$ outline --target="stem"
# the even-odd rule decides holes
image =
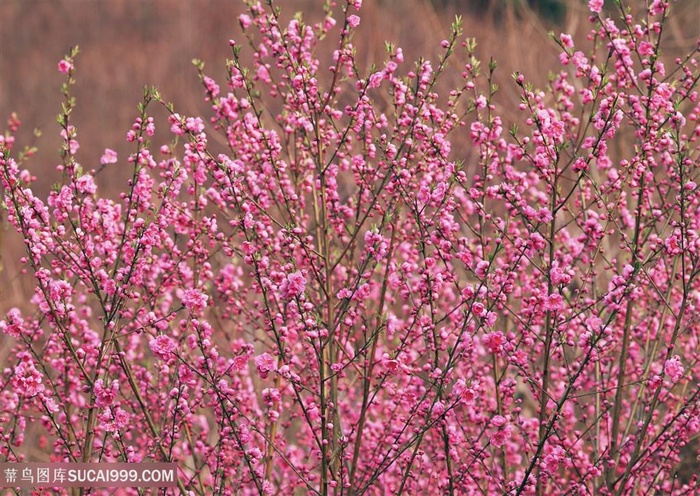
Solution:
[[[553,332],[552,325],[552,314],[551,310],[547,310],[545,324],[545,341],[542,371],[542,386],[539,409],[539,422],[538,445],[543,446],[548,435],[548,429],[545,428],[545,420],[547,417],[547,405],[549,397],[548,391],[549,387],[549,365],[552,343]],[[551,186],[550,207],[552,214],[552,219],[550,222],[548,264],[546,276],[547,278],[547,295],[552,294],[553,286],[550,271],[553,265],[555,250],[557,187],[557,166],[555,161],[554,168],[554,178]],[[536,495],[540,496],[542,492],[541,480],[539,476],[539,466],[536,487]],[[539,450],[538,450],[533,461],[537,460]]]
[[[455,492],[453,471],[450,456],[450,442],[445,423],[442,423],[442,432],[444,444],[445,457],[445,461],[448,475],[449,493],[450,496],[454,496]]]
[[[618,438],[620,426],[620,418],[622,407],[623,384],[626,371],[626,364],[628,356],[631,325],[631,316],[635,299],[630,298],[627,303],[623,334],[622,348],[620,352],[618,365],[617,386],[613,408],[611,441],[610,448],[610,456],[615,457],[619,460],[618,445]],[[639,242],[641,226],[642,198],[645,186],[645,175],[642,175],[638,190],[634,232],[631,263],[633,267],[637,267],[639,256]],[[606,480],[610,489],[613,489],[610,485],[614,472],[614,468],[607,468],[606,475]]]
[[[498,415],[502,416],[503,414],[502,400],[500,396],[500,387],[501,377],[499,377],[498,364],[495,352],[492,356],[493,375],[495,391],[496,396],[497,412]],[[503,472],[503,476],[507,481],[508,469],[505,447],[501,447],[501,467]]]
[[[374,358],[379,337],[379,331],[381,328],[380,321],[385,303],[385,297],[388,286],[389,265],[387,264],[382,287],[380,299],[375,320],[377,332],[372,334],[370,338],[372,342],[369,358],[366,361],[366,371],[363,378],[363,397],[360,417],[357,430],[356,438],[350,470],[349,481],[350,487],[348,493],[352,495],[354,487],[355,477],[361,449],[364,430],[367,415],[372,374],[374,366]],[[396,229],[393,228],[390,244],[388,251],[388,257],[392,256],[394,250]]]
[[[270,427],[270,432],[267,445],[265,474],[264,479],[269,481],[273,464],[273,457],[275,452],[274,445],[279,420],[278,416]],[[275,388],[279,390],[281,386],[281,375],[277,374],[275,381]],[[279,369],[283,364],[282,356],[278,357],[277,369]]]

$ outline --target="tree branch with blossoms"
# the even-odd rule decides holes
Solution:
[[[71,114],[77,103],[71,92],[80,60],[75,49],[58,64],[64,76],[59,181],[45,199],[36,195],[26,153],[15,151],[16,116],[0,142],[0,173],[6,218],[25,242],[24,269],[35,284],[26,306],[9,310],[0,325],[10,355],[0,378],[0,455],[4,461],[30,460],[26,438],[38,439],[48,461],[176,461],[179,494],[538,494],[689,494],[698,488],[698,476],[679,471],[687,451],[697,457],[699,429],[700,246],[698,48],[672,61],[665,55],[665,29],[674,7],[661,1],[606,17],[602,0],[589,1],[591,30],[586,40],[552,34],[562,69],[539,91],[518,71],[509,85],[521,98],[517,116],[508,110],[495,83],[496,61],[483,68],[476,55],[476,40],[463,38],[461,18],[453,24],[437,58],[406,63],[402,49],[388,42],[386,62],[363,72],[352,37],[361,29],[361,0],[349,0],[338,7],[327,3],[320,21],[308,25],[300,14],[286,21],[277,5],[252,2],[238,19],[246,44],[231,40],[226,80],[219,83],[195,60],[211,116],[184,116],[155,89],[148,87],[126,139],[134,152],[124,159],[107,147],[98,167],[83,162]],[[132,174],[115,199],[101,193],[97,175],[126,166]],[[460,83],[446,84],[445,73],[458,66]],[[169,140],[154,150],[155,136]],[[168,113],[162,127],[156,112]]]

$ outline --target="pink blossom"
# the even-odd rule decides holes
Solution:
[[[288,274],[280,286],[280,291],[283,298],[289,300],[296,298],[303,294],[307,280],[301,271],[299,271]]]
[[[184,291],[182,298],[182,302],[187,310],[194,314],[199,314],[206,308],[209,297],[205,294],[199,290],[195,289],[189,289]]]
[[[16,338],[20,336],[24,324],[24,320],[19,309],[13,306],[7,313],[6,319],[0,321],[0,331],[11,336]]]
[[[252,21],[249,15],[245,14],[241,14],[239,17],[239,21],[242,28],[245,29],[249,27],[252,23]]]
[[[388,243],[382,235],[372,230],[368,230],[365,234],[364,238],[367,251],[372,255],[373,255],[376,261],[381,261],[386,256],[388,249]]]
[[[27,398],[32,397],[42,392],[45,388],[41,373],[36,369],[32,360],[28,355],[24,355],[19,363],[14,369],[11,381],[13,388]]]
[[[489,262],[485,260],[478,262],[475,269],[475,273],[478,277],[482,278],[485,277],[489,268]]]
[[[73,64],[69,60],[63,59],[61,60],[60,60],[58,64],[58,71],[64,74],[68,74],[73,68]]]
[[[478,396],[474,387],[468,387],[464,379],[459,379],[455,384],[453,388],[453,394],[459,398],[461,402],[467,405],[474,403]]]
[[[553,285],[558,285],[563,284],[565,285],[570,283],[572,276],[559,267],[554,265],[550,270],[550,277]]]
[[[80,147],[79,142],[75,138],[77,137],[77,133],[74,127],[72,125],[67,127],[67,129],[62,129],[60,133],[61,136],[67,144],[68,150],[71,155],[75,155]]]
[[[303,18],[254,0],[238,19],[250,43],[232,43],[224,87],[201,73],[206,114],[184,115],[149,91],[127,134],[129,153],[117,178],[96,177],[89,163],[77,164],[77,129],[62,122],[58,174],[32,165],[32,149],[13,150],[20,122],[13,116],[0,137],[0,188],[3,198],[2,222],[18,234],[2,247],[9,309],[0,326],[4,367],[0,374],[0,443],[2,454],[26,459],[36,449],[54,461],[73,455],[138,462],[161,458],[160,447],[181,468],[184,491],[204,495],[229,487],[242,494],[277,493],[534,494],[589,493],[612,476],[611,492],[646,487],[662,492],[692,493],[693,479],[674,476],[693,456],[685,453],[700,425],[693,386],[700,375],[698,359],[700,284],[694,269],[700,253],[700,215],[695,160],[700,152],[700,68],[695,59],[679,57],[668,71],[654,52],[668,52],[665,1],[603,17],[603,9],[620,10],[616,2],[591,1],[590,30],[576,39],[560,34],[561,67],[540,90],[517,71],[507,92],[496,92],[471,40],[458,37],[434,42],[444,59],[408,63],[401,49],[388,44],[386,57],[369,70],[347,32],[360,27],[359,0],[348,0]],[[105,149],[101,164],[116,163],[116,151]],[[447,46],[461,47],[460,60],[448,60]],[[80,130],[94,149],[97,129]],[[73,56],[64,59],[61,69],[72,76]],[[336,18],[347,19],[343,30],[332,30]],[[613,440],[610,425],[624,426]],[[109,195],[96,187],[110,181]]]
[[[662,14],[664,10],[668,8],[668,4],[667,1],[663,0],[654,0],[649,8],[649,12],[653,15],[658,15]]]
[[[552,451],[545,456],[542,464],[546,472],[550,474],[554,474],[558,469],[561,462],[565,457],[566,452],[561,446],[557,446],[552,449]]]
[[[573,40],[571,36],[571,35],[563,33],[560,35],[560,39],[562,43],[562,45],[566,48],[573,48],[574,46]]]
[[[149,346],[152,352],[156,355],[162,359],[166,360],[170,358],[177,347],[176,343],[170,338],[168,336],[161,334],[154,339],[149,342]]]
[[[270,371],[274,371],[276,369],[274,357],[268,353],[264,353],[255,357],[255,363],[259,374],[262,379],[266,379],[268,376]]]
[[[506,341],[505,335],[501,331],[485,334],[482,341],[487,348],[490,352],[496,354],[501,352]]]
[[[94,181],[92,176],[88,174],[84,174],[76,182],[76,188],[80,193],[89,194],[93,194],[97,191],[97,187]]]
[[[652,43],[645,41],[641,41],[638,46],[638,51],[641,55],[646,56],[650,56],[654,54],[654,46]]]
[[[168,120],[171,125],[170,129],[171,133],[177,135],[181,135],[185,132],[182,126],[182,117],[176,113],[169,116]],[[133,140],[128,141],[134,141]],[[129,131],[132,132],[134,131]]]
[[[271,83],[271,79],[270,74],[268,68],[261,64],[258,68],[257,73],[257,77],[261,80],[267,83]]]
[[[118,407],[114,410],[108,407],[104,411],[99,417],[100,421],[104,426],[105,430],[108,432],[117,432],[127,427],[129,423],[130,417],[129,413]]]
[[[204,75],[203,80],[203,81],[208,91],[210,92],[212,97],[217,97],[220,93],[220,88],[216,81],[210,77]]]
[[[343,288],[337,292],[336,297],[339,299],[351,298],[353,293],[351,289],[347,288]]]
[[[233,358],[233,369],[237,371],[241,371],[245,369],[248,363],[249,359],[247,355],[237,355],[237,356]]]
[[[95,406],[99,408],[106,407],[112,405],[118,390],[118,381],[112,381],[109,387],[105,387],[103,379],[99,379],[94,383],[95,400]]]
[[[262,396],[263,400],[268,407],[272,407],[280,402],[281,398],[281,394],[278,388],[265,388],[262,392]]]
[[[589,10],[590,10],[595,13],[600,13],[602,10],[604,2],[604,0],[589,0],[588,5]]]
[[[391,374],[396,373],[399,369],[400,364],[398,360],[392,359],[389,354],[385,353],[382,358],[382,362],[386,368]]]
[[[682,251],[680,244],[679,236],[675,234],[670,236],[666,239],[664,244],[669,255],[677,255],[683,252]]]
[[[368,87],[371,88],[376,88],[380,86],[384,76],[383,72],[379,71],[381,72],[376,72],[370,75]]]
[[[500,447],[504,446],[507,441],[512,435],[513,428],[504,417],[500,415],[497,415],[492,418],[491,425],[496,428],[496,431],[491,435],[490,440],[491,444],[495,446]]]
[[[553,218],[550,210],[546,208],[542,208],[537,211],[536,217],[538,221],[543,223],[547,223],[551,222]]]
[[[465,300],[471,300],[474,296],[475,292],[473,286],[469,284],[465,286],[461,292],[462,296]]]
[[[677,382],[682,378],[685,371],[681,363],[680,357],[678,355],[674,355],[674,356],[667,360],[664,365],[664,373],[670,378],[671,382],[675,384]]]
[[[556,294],[551,294],[546,297],[544,305],[544,309],[548,311],[559,311],[563,309],[564,304],[563,299],[561,294],[555,293]]]
[[[203,132],[204,128],[204,124],[203,120],[199,117],[187,117],[185,120],[185,126],[184,124],[185,129],[193,133],[197,134]]]
[[[120,408],[117,408],[114,414],[114,426],[119,430],[126,428],[129,423],[130,417],[129,413]]]
[[[118,159],[117,154],[118,153],[113,150],[108,148],[105,148],[104,152],[100,160],[101,164],[105,165],[108,164],[116,163]]]

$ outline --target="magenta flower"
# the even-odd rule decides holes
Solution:
[[[556,294],[551,294],[546,297],[544,304],[544,309],[550,311],[559,311],[563,309],[564,305],[564,301],[562,295],[558,293],[554,293]]]
[[[97,187],[92,176],[88,174],[83,175],[75,182],[76,190],[81,193],[88,194],[93,194],[97,191]]]
[[[13,373],[11,381],[13,388],[23,396],[29,398],[37,395],[45,390],[41,373],[36,369],[32,360],[28,355],[24,355],[18,365],[14,367]]]
[[[241,14],[239,17],[239,22],[242,28],[245,29],[251,26],[252,22],[252,20],[249,15],[245,14]]]
[[[382,362],[390,374],[395,374],[400,368],[400,362],[396,359],[392,359],[389,354],[385,353],[382,358]]]
[[[665,362],[664,367],[664,373],[668,376],[672,383],[676,383],[682,378],[685,371],[681,363],[679,355],[675,355]]]
[[[480,317],[485,315],[486,313],[486,308],[484,304],[480,302],[475,302],[472,306],[472,312],[476,315]]]
[[[499,353],[503,350],[503,346],[506,342],[506,337],[502,332],[498,331],[493,333],[485,334],[483,338],[483,343],[491,353]]]
[[[237,355],[233,360],[233,369],[237,371],[241,371],[245,369],[248,363],[249,359],[247,355]]]
[[[58,71],[64,74],[68,74],[73,68],[73,64],[69,60],[63,59],[61,60],[60,60],[58,64]]]
[[[99,408],[111,406],[114,401],[119,385],[118,381],[113,381],[108,388],[104,386],[103,379],[99,379],[94,383],[95,399],[96,397],[95,406]]]
[[[172,354],[176,349],[177,347],[176,343],[172,339],[165,335],[161,334],[154,339],[150,341],[149,346],[152,352],[159,357],[164,360],[171,358]]]
[[[573,38],[569,34],[563,33],[559,36],[563,46],[567,48],[573,48],[574,46]]]
[[[588,5],[589,10],[594,13],[600,13],[602,10],[604,4],[604,0],[589,0]]]
[[[555,474],[559,467],[561,463],[565,458],[566,452],[561,446],[556,446],[543,459],[542,465],[545,471],[550,474]]]
[[[111,149],[107,148],[105,148],[104,152],[100,160],[101,164],[104,165],[109,164],[116,163],[118,159],[117,152]]]
[[[185,308],[189,311],[194,314],[199,314],[206,308],[209,297],[205,294],[199,290],[195,289],[188,289],[183,292],[182,301]]]
[[[288,274],[281,284],[280,287],[280,293],[284,299],[289,300],[296,298],[303,294],[307,281],[302,272],[298,271],[293,273]]]
[[[697,455],[700,318],[700,75],[695,42],[667,42],[674,2],[631,0],[628,11],[598,16],[617,2],[590,1],[589,29],[559,36],[545,87],[514,67],[512,80],[478,60],[474,40],[462,38],[458,20],[449,32],[436,34],[435,53],[412,64],[400,48],[387,42],[385,59],[368,69],[350,35],[360,24],[360,0],[345,0],[309,19],[276,10],[275,2],[249,2],[239,21],[247,43],[232,42],[223,82],[199,72],[207,114],[183,115],[149,88],[127,133],[129,155],[115,168],[79,164],[76,120],[71,118],[74,51],[59,64],[64,77],[58,174],[38,180],[29,168],[32,147],[13,148],[20,121],[13,116],[0,136],[1,219],[19,235],[9,237],[2,280],[14,305],[1,322],[0,453],[5,459],[173,461],[179,466],[178,493],[211,494],[226,488],[245,494],[494,494],[625,493],[640,488],[666,494],[693,494],[697,481],[689,470]],[[101,165],[117,163],[117,152],[93,141],[88,148],[102,150]],[[14,249],[21,253],[18,267],[9,262]],[[96,186],[111,181],[109,194]]]
[[[471,405],[479,397],[473,385],[469,388],[464,379],[459,379],[455,384],[452,391],[455,396],[462,402],[467,405]]]
[[[507,441],[512,436],[513,428],[504,417],[500,415],[495,415],[491,421],[491,425],[497,429],[491,434],[490,439],[491,444],[498,447],[504,446]]]
[[[268,376],[270,371],[274,371],[276,369],[274,357],[268,353],[264,353],[255,357],[255,363],[259,374],[262,379],[266,379]]]
[[[0,331],[8,335],[16,338],[19,337],[23,327],[24,320],[19,309],[15,307],[10,309],[7,313],[6,319],[0,321]]]

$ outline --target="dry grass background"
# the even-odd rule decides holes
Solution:
[[[198,57],[206,62],[206,72],[222,81],[226,58],[230,53],[228,39],[243,39],[236,19],[245,8],[242,2],[231,0],[108,0],[0,0],[0,117],[2,124],[14,110],[24,124],[17,136],[17,148],[35,143],[39,149],[29,166],[38,177],[37,190],[45,197],[56,177],[54,172],[60,144],[55,117],[60,110],[62,77],[55,68],[58,61],[73,45],[80,44],[81,54],[77,60],[76,109],[72,118],[81,144],[78,159],[86,170],[97,167],[104,147],[115,148],[123,159],[133,150],[123,139],[134,118],[144,85],[155,85],[181,114],[210,116],[192,60]],[[518,95],[509,75],[517,69],[538,86],[545,85],[548,73],[558,68],[558,47],[548,38],[547,31],[568,32],[581,42],[590,28],[585,0],[365,0],[360,28],[354,41],[367,68],[384,61],[384,40],[392,41],[403,48],[408,61],[421,56],[434,59],[456,13],[464,16],[464,34],[479,41],[478,55],[485,65],[491,57],[499,63],[495,81],[500,83],[499,112],[507,117],[516,113]],[[3,224],[0,242],[0,316],[13,306],[22,306],[31,294],[32,280],[21,277],[18,259],[23,253],[22,240]],[[675,13],[670,22],[666,54],[670,58],[694,45],[700,31],[700,0],[680,0],[673,5]],[[121,189],[129,173],[123,162],[107,168],[98,181],[103,192],[111,196]],[[322,0],[278,0],[286,17],[303,10],[307,19],[320,18]],[[468,162],[470,153],[465,132],[464,143],[455,146]],[[453,75],[447,74],[446,82],[458,80],[458,64]],[[33,138],[34,127],[42,130],[41,138]],[[553,8],[557,16],[542,16]],[[641,0],[627,0],[638,5]]]

